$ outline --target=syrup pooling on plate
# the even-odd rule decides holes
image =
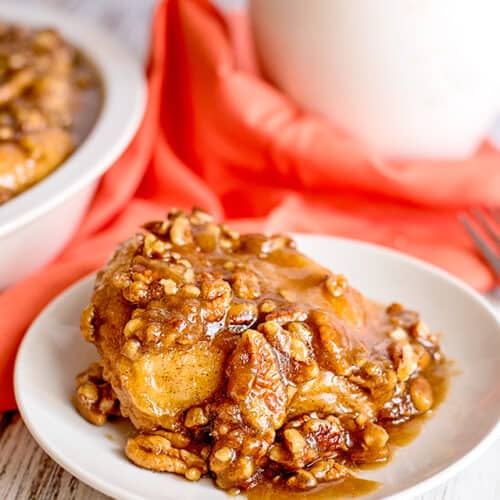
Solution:
[[[332,483],[325,483],[311,490],[305,491],[299,491],[288,488],[286,485],[274,484],[271,482],[263,482],[246,493],[249,500],[344,500],[348,498],[354,498],[374,492],[381,486],[378,482],[356,478],[357,477],[349,476]]]
[[[388,429],[427,413],[434,405],[433,372],[445,364],[437,339],[415,313],[396,303],[385,308],[370,301],[350,286],[346,278],[326,269],[298,252],[292,239],[284,235],[240,234],[223,225],[216,224],[207,214],[195,209],[192,214],[172,210],[166,220],[147,223],[145,234],[136,235],[120,245],[108,264],[98,275],[92,299],[81,318],[82,334],[99,350],[100,362],[78,377],[75,404],[82,415],[97,425],[118,414],[131,420],[138,433],[127,441],[126,456],[139,466],[158,471],[178,473],[193,481],[208,474],[219,488],[235,492],[271,483],[280,491],[309,491],[329,483],[328,488],[347,484],[357,466],[384,462],[389,458],[391,441]]]

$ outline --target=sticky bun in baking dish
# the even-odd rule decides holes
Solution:
[[[82,53],[65,41],[57,31],[50,29],[31,28],[0,22],[0,205],[47,176],[66,159],[83,140],[96,120],[100,107],[102,96],[101,86],[96,70]]]

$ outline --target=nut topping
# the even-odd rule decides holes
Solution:
[[[78,378],[75,405],[83,416],[99,426],[118,413],[131,420],[138,433],[127,440],[126,455],[136,465],[159,472],[173,472],[193,482],[208,475],[218,487],[231,493],[244,492],[265,480],[297,492],[312,490],[322,483],[338,481],[352,475],[351,465],[383,462],[388,460],[392,434],[389,429],[435,408],[436,381],[445,367],[437,338],[416,314],[395,303],[386,309],[363,298],[342,275],[331,273],[295,250],[292,240],[284,236],[240,235],[196,208],[190,215],[175,209],[166,220],[145,224],[146,232],[121,245],[107,266],[99,273],[91,303],[81,315],[81,329],[85,339],[96,346],[102,360]]]

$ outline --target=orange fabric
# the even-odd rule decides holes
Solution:
[[[0,295],[1,334],[0,339],[0,411],[13,408],[12,371],[16,349],[24,332],[38,312],[59,292],[79,278],[103,265],[116,243],[130,234],[146,219],[162,217],[169,206],[190,207],[195,204],[210,211],[218,218],[231,219],[241,230],[296,231],[326,233],[362,239],[393,247],[434,263],[452,272],[480,290],[493,285],[493,277],[456,221],[457,209],[474,205],[500,205],[500,155],[486,146],[471,160],[450,162],[414,161],[388,164],[318,117],[303,113],[288,99],[259,76],[253,56],[245,17],[240,15],[225,19],[205,0],[168,0],[158,7],[153,27],[152,54],[149,69],[149,103],[141,128],[125,153],[106,174],[77,236],[53,263]]]

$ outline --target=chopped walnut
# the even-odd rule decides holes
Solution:
[[[170,295],[174,295],[177,293],[178,289],[177,284],[173,279],[168,278],[166,279],[160,279],[160,281],[159,281],[162,286],[164,290],[165,295],[169,296]]]
[[[221,230],[220,226],[211,222],[206,224],[202,229],[197,230],[194,234],[194,239],[197,246],[204,252],[212,252],[216,250],[219,246],[220,239],[221,235]]]
[[[349,377],[350,381],[355,383],[359,386],[368,390],[373,398],[382,404],[391,399],[394,393],[398,378],[390,361],[385,359],[378,359],[374,357],[371,359],[364,359]]]
[[[260,285],[259,280],[256,274],[248,271],[236,271],[232,276],[232,287],[236,296],[242,299],[256,299],[260,297]]]
[[[315,477],[318,482],[324,482],[335,481],[351,475],[349,469],[345,466],[340,464],[331,458],[326,460],[321,460],[317,462],[309,468],[309,472]]]
[[[423,345],[416,343],[412,345],[413,349],[417,357],[417,362],[419,370],[424,370],[428,368],[432,361],[432,357],[429,351]]]
[[[173,244],[177,246],[183,246],[192,243],[192,236],[190,223],[188,218],[180,211],[173,219],[172,224],[170,228],[170,237]]]
[[[95,328],[94,324],[95,318],[95,310],[94,306],[90,304],[83,311],[80,318],[80,329],[82,334],[84,338],[87,342],[94,342]]]
[[[158,238],[152,233],[147,233],[144,238],[144,243],[143,252],[145,257],[155,258],[159,258],[163,257],[169,248],[167,243]]]
[[[133,361],[137,359],[139,355],[141,348],[141,342],[135,338],[131,338],[126,341],[123,346],[121,351],[124,356]]]
[[[363,435],[364,442],[368,448],[372,448],[377,449],[384,448],[388,442],[389,436],[386,430],[382,427],[372,422],[368,422],[364,430],[364,437]]]
[[[200,296],[201,292],[200,288],[194,285],[190,284],[186,284],[181,287],[179,291],[180,296],[187,297],[195,298]]]
[[[276,305],[273,301],[267,300],[266,300],[259,305],[259,312],[265,314],[270,313],[276,310]]]
[[[289,236],[285,235],[277,234],[278,235],[273,235],[264,241],[262,245],[261,252],[264,254],[270,254],[277,251],[287,247],[290,248],[295,248],[295,243]]]
[[[434,400],[432,387],[428,381],[428,380],[421,376],[414,379],[410,382],[410,395],[413,403],[416,409],[422,412],[424,412],[428,410],[432,407]]]
[[[73,397],[73,402],[76,408],[82,416],[92,424],[100,426],[105,424],[110,416],[120,416],[119,403],[109,383],[104,380],[101,365],[97,363],[93,363],[87,370],[79,374],[76,379],[77,385],[76,393]]]
[[[191,428],[204,426],[208,423],[208,419],[202,407],[191,407],[187,412],[185,417],[184,424],[187,428]]]
[[[199,226],[204,224],[213,223],[213,217],[209,214],[203,211],[202,209],[196,207],[192,209],[192,213],[189,217],[191,224]]]
[[[347,375],[351,370],[353,365],[350,359],[350,351],[349,340],[341,324],[330,315],[322,311],[316,310],[311,313],[311,323],[318,329],[321,342],[328,356],[328,359],[334,372],[339,375]]]
[[[148,231],[160,237],[164,237],[167,235],[171,225],[171,219],[167,218],[161,221],[152,221],[144,224],[143,227]],[[165,244],[172,246],[168,242]]]
[[[215,443],[209,458],[209,469],[216,475],[216,484],[220,487],[227,490],[231,488],[245,488],[252,484],[252,480],[260,466],[264,465],[267,460],[266,455],[270,443],[264,437],[249,433],[242,429],[236,429],[229,432],[223,436]]]
[[[414,351],[412,347],[409,343],[404,343],[401,347],[401,354],[398,360],[397,376],[400,381],[405,381],[415,372],[418,367],[418,358]]]
[[[291,476],[287,481],[287,485],[292,488],[300,490],[308,490],[313,488],[317,486],[318,482],[312,473],[308,471],[303,469],[299,469],[296,473]]]
[[[333,276],[327,276],[325,283],[326,288],[331,295],[336,298],[341,297],[345,292],[348,286],[347,279],[342,275],[335,275]]]
[[[339,415],[351,413],[359,415],[366,415],[369,419],[373,418],[375,409],[373,403],[363,389],[341,376],[337,376],[330,372],[326,371],[320,371],[317,377],[304,383],[299,386],[297,391],[292,399],[289,403],[287,410],[288,416],[292,417],[313,412],[330,415]]]
[[[402,327],[404,329],[409,329],[418,322],[420,316],[416,312],[404,308],[401,304],[394,303],[386,308],[388,316],[392,323],[396,326]]]

